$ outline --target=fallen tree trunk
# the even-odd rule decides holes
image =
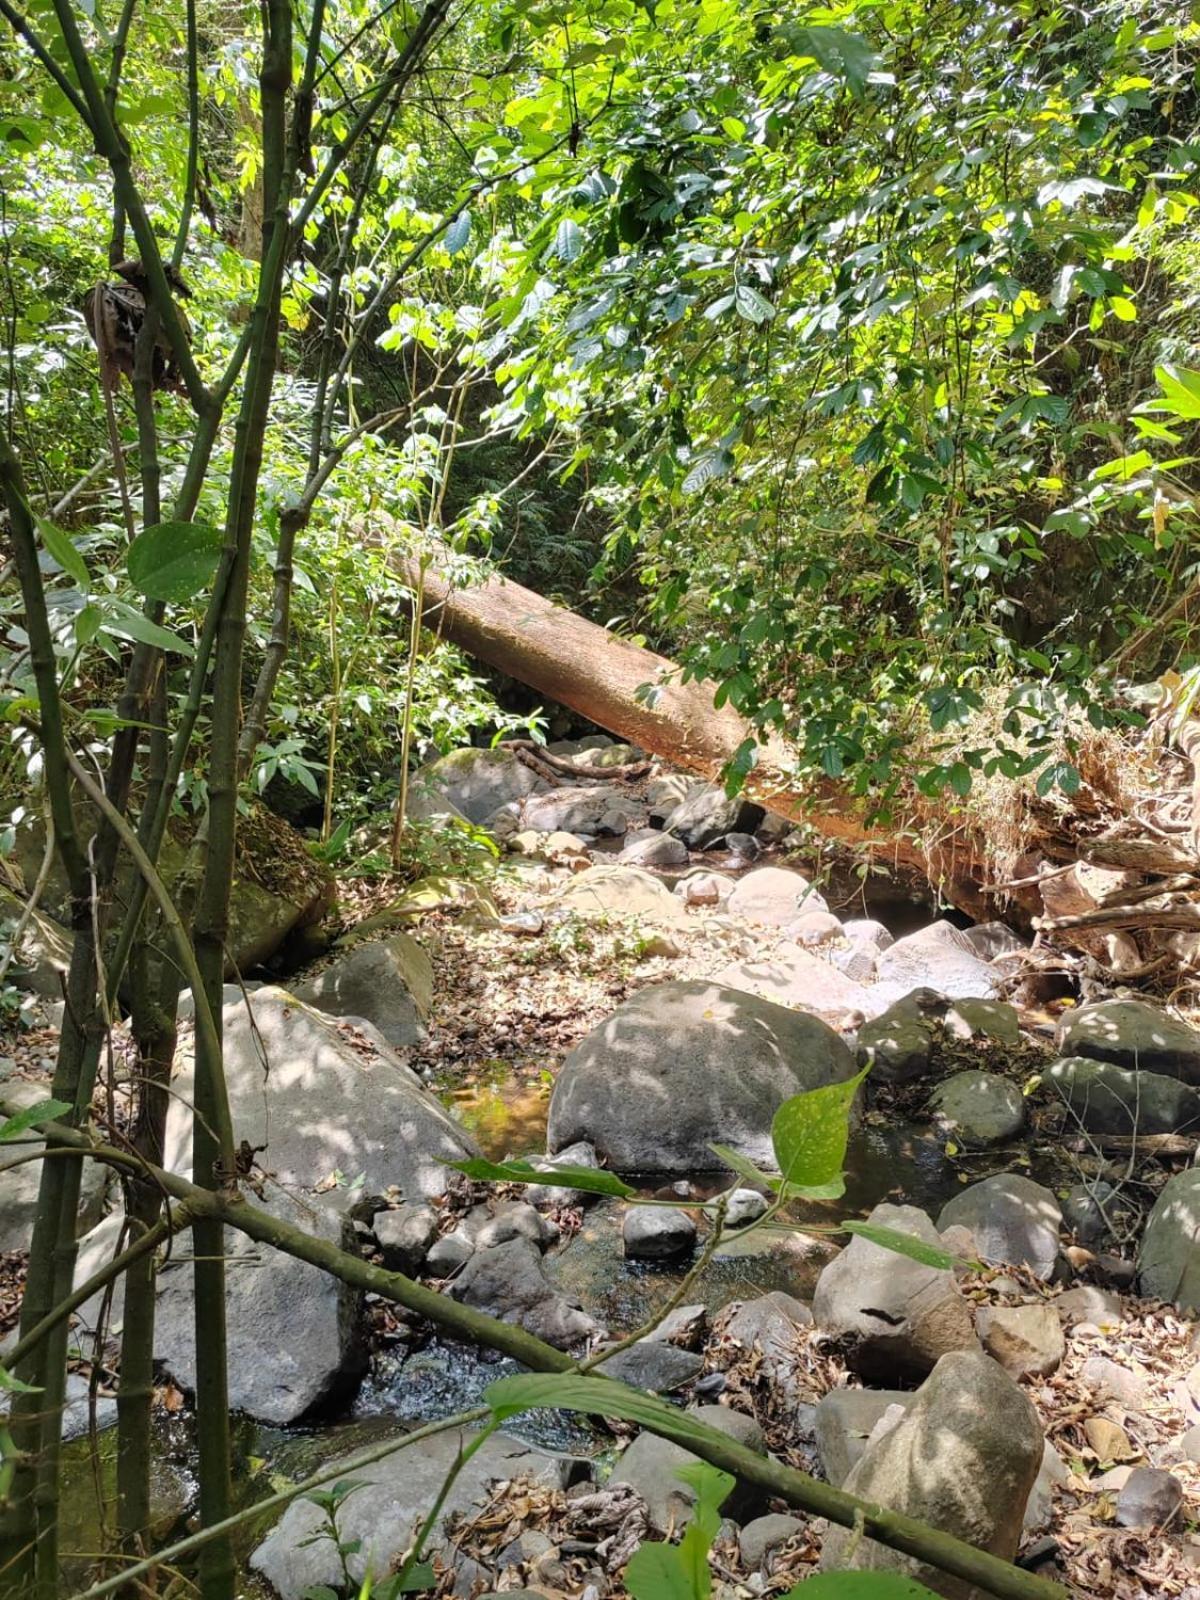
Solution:
[[[714,781],[749,739],[757,745],[755,762],[744,791],[769,812],[810,825],[830,840],[851,845],[871,845],[893,863],[918,869],[948,900],[973,916],[988,916],[988,874],[984,852],[955,829],[947,843],[930,845],[917,841],[907,829],[884,830],[867,824],[864,808],[830,779],[816,779],[803,786],[797,780],[795,755],[777,738],[758,745],[756,729],[731,706],[714,707],[715,684],[702,680],[684,681],[679,664],[642,648],[500,575],[468,588],[456,587],[434,566],[422,571],[413,557],[392,558],[405,583],[422,596],[424,625],[469,654],[655,756]]]

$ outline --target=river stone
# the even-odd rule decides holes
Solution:
[[[88,1380],[81,1372],[69,1371],[66,1375],[65,1401],[62,1412],[60,1437],[64,1443],[83,1437],[90,1431],[91,1423],[90,1385]],[[99,1433],[117,1424],[117,1401],[113,1396],[98,1395],[95,1408],[96,1428]],[[0,1420],[6,1418],[10,1411],[12,1396],[8,1391],[0,1391]]]
[[[1028,943],[1001,921],[993,921],[972,926],[964,931],[964,936],[981,959],[991,962],[1002,956],[1014,954],[1028,949]]]
[[[538,1246],[522,1236],[492,1247],[475,1251],[444,1292],[464,1304],[515,1325],[562,1350],[576,1347],[599,1331],[599,1325],[546,1278]]]
[[[822,1335],[836,1343],[847,1365],[871,1382],[919,1379],[927,1374],[946,1352],[977,1349],[970,1308],[959,1292],[952,1270],[931,1267],[857,1236],[819,1275],[813,1301],[813,1317]],[[928,1216],[918,1208],[885,1203],[875,1206],[868,1221],[914,1237],[935,1248],[941,1248],[941,1241]]]
[[[406,1205],[394,1209],[377,1212],[372,1220],[372,1230],[380,1247],[385,1267],[413,1277],[419,1271],[438,1233],[438,1214],[428,1205]]]
[[[1012,1138],[1021,1131],[1025,1121],[1025,1102],[1020,1090],[1011,1080],[983,1071],[971,1070],[954,1074],[936,1087],[929,1100],[937,1123],[965,1144],[975,1146],[988,1146]]]
[[[1119,1527],[1166,1530],[1178,1519],[1183,1507],[1183,1490],[1179,1480],[1167,1471],[1144,1466],[1135,1468],[1118,1494],[1115,1519]]]
[[[794,922],[804,912],[829,910],[826,900],[801,874],[783,868],[767,866],[755,869],[740,879],[726,903],[727,914],[749,921],[772,926],[785,927]]]
[[[860,984],[820,957],[794,943],[783,943],[766,958],[733,963],[717,972],[712,981],[787,1007],[819,1016],[833,1025],[859,1020],[872,1008],[869,992]]]
[[[948,921],[940,920],[899,940],[879,956],[877,967],[880,984],[892,998],[899,998],[916,987],[928,986],[951,999],[992,998],[997,991],[999,980],[995,970],[980,958],[964,933]]]
[[[943,1019],[943,1025],[949,1036],[962,1040],[980,1037],[1005,1045],[1018,1045],[1021,1039],[1019,1013],[1013,1005],[1003,1001],[964,998],[956,1001],[948,1007]]]
[[[671,813],[693,793],[699,793],[707,787],[703,780],[690,777],[682,773],[667,773],[650,781],[644,790],[650,823],[654,827],[663,827]]]
[[[29,1249],[36,1217],[43,1161],[31,1160],[0,1173],[0,1253]],[[75,1235],[82,1236],[99,1223],[104,1211],[110,1176],[109,1170],[93,1159],[83,1162]],[[38,1103],[50,1098],[48,1085],[43,1093],[39,1088],[30,1098],[30,1103]],[[35,1145],[32,1132],[20,1146],[22,1154],[30,1154]],[[4,1109],[0,1114],[0,1123],[11,1113]],[[36,1148],[41,1148],[43,1142],[39,1140]]]
[[[842,926],[843,936],[852,943],[863,945],[878,954],[891,947],[895,942],[894,937],[884,924],[875,919],[867,918],[858,918],[845,921]]]
[[[8,970],[7,978],[16,988],[53,1000],[61,1000],[64,980],[70,965],[74,936],[70,930],[36,908],[26,924],[19,947]],[[24,902],[8,889],[0,885],[0,928],[6,923],[17,924],[24,914]],[[0,940],[0,953],[8,947]]]
[[[618,915],[636,918],[640,922],[669,929],[689,926],[687,911],[661,879],[637,866],[596,866],[575,876],[551,897],[550,904],[585,918],[607,918]]]
[[[623,849],[619,858],[621,864],[647,868],[668,868],[686,865],[689,859],[687,847],[677,838],[667,833],[655,832],[652,836],[630,844]]]
[[[769,1204],[765,1196],[757,1190],[746,1188],[737,1188],[728,1197],[725,1214],[725,1227],[731,1229],[743,1228],[756,1221],[765,1214]]]
[[[1200,1168],[1192,1167],[1173,1176],[1162,1189],[1147,1221],[1138,1260],[1139,1286],[1143,1295],[1171,1302],[1181,1309],[1200,1309]]]
[[[1050,1376],[1058,1369],[1065,1355],[1065,1342],[1060,1317],[1050,1302],[1015,1306],[983,1306],[976,1312],[976,1328],[984,1348],[1014,1379]]]
[[[689,906],[718,906],[728,898],[735,886],[734,880],[716,872],[701,869],[688,873],[675,884],[674,894]]]
[[[555,1084],[549,1108],[548,1145],[555,1152],[580,1139],[590,1141],[609,1166],[620,1173],[677,1173],[691,1175],[718,1165],[710,1146],[721,1142],[759,1165],[775,1165],[770,1123],[783,1101],[801,1092],[854,1076],[854,1059],[845,1044],[820,1020],[708,981],[692,980],[651,985],[632,996],[570,1052]]]
[[[338,1513],[339,1534],[348,1545],[361,1541],[347,1560],[355,1584],[361,1583],[369,1570],[378,1575],[388,1572],[410,1544],[415,1531],[429,1511],[469,1436],[454,1428],[376,1462],[360,1466],[353,1454],[342,1459],[343,1477],[362,1485],[342,1501]],[[339,1593],[344,1578],[335,1544],[326,1535],[323,1511],[306,1499],[296,1499],[250,1557],[250,1567],[269,1581],[281,1600],[302,1600],[319,1585]],[[482,1507],[493,1483],[527,1476],[554,1489],[562,1489],[578,1475],[580,1464],[567,1457],[550,1454],[499,1432],[484,1442],[465,1464],[450,1489],[439,1516],[439,1527],[447,1517]],[[440,1542],[435,1533],[432,1548],[436,1552]]]
[[[450,753],[423,767],[412,776],[410,794],[428,815],[433,815],[439,802],[448,803],[451,815],[460,815],[476,825],[482,825],[489,816],[508,803],[545,790],[547,784],[513,752],[508,750],[464,748]]]
[[[550,1210],[556,1207],[584,1207],[595,1203],[600,1197],[596,1192],[573,1187],[529,1184],[527,1188],[527,1198],[534,1207],[543,1210]],[[559,1167],[581,1169],[598,1170],[600,1165],[594,1147],[586,1141],[578,1141],[553,1155],[537,1159],[532,1164],[543,1173]]]
[[[478,1155],[474,1141],[408,1067],[387,1050],[363,1050],[347,1039],[332,1020],[299,1002],[283,988],[259,989],[250,1003],[224,1006],[224,1064],[233,1123],[239,1137],[264,1150],[259,1159],[277,1184],[297,1194],[323,1193],[326,1203],[347,1209],[360,1194],[383,1194],[394,1184],[409,1201],[443,1194],[450,1174],[444,1163]],[[165,1165],[173,1172],[191,1175],[193,1066],[190,1042],[180,1053],[167,1121]]]
[[[1057,1090],[1081,1126],[1093,1132],[1124,1135],[1181,1132],[1200,1124],[1200,1090],[1164,1073],[1127,1069],[1114,1063],[1083,1057],[1070,1057],[1054,1064],[1046,1075],[1048,1082]]]
[[[929,990],[919,989],[891,1004],[859,1029],[856,1042],[859,1066],[870,1066],[874,1080],[890,1084],[903,1083],[921,1077],[929,1071],[934,1047],[933,1022],[945,1006],[940,996]]]
[[[1119,1296],[1109,1290],[1090,1285],[1084,1285],[1065,1291],[1052,1304],[1067,1327],[1086,1322],[1102,1329],[1119,1327],[1125,1316]]]
[[[1058,1042],[1064,1056],[1083,1056],[1129,1068],[1166,1074],[1200,1087],[1200,1032],[1155,1005],[1139,1000],[1109,1000],[1082,1007],[1066,1015],[1060,1028]]]
[[[669,1207],[647,1207],[631,1206],[626,1208],[622,1225],[622,1237],[624,1253],[627,1259],[661,1260],[673,1259],[691,1252],[696,1242],[697,1230],[695,1222],[682,1211]]]
[[[613,811],[621,811],[628,818],[636,817],[640,810],[639,804],[611,783],[559,787],[547,793],[533,795],[524,803],[522,817],[524,827],[543,833],[562,831],[578,834],[595,835],[601,820]]]
[[[986,1261],[1028,1266],[1042,1281],[1049,1280],[1055,1271],[1060,1247],[1061,1209],[1051,1190],[1019,1174],[999,1174],[967,1187],[947,1203],[938,1219],[938,1231],[960,1224],[972,1233],[978,1253]]]
[[[765,816],[763,808],[740,795],[729,797],[722,786],[706,786],[690,794],[666,817],[665,826],[692,850],[704,850],[716,845],[731,833],[753,834]]]
[[[961,1351],[943,1356],[898,1425],[870,1443],[842,1486],[849,1493],[904,1514],[1008,1561],[1018,1550],[1026,1504],[1044,1459],[1044,1440],[1032,1403],[995,1362],[981,1353]],[[924,1584],[946,1600],[977,1600],[978,1593],[968,1581],[952,1577],[868,1538],[857,1540],[852,1530],[831,1526],[824,1539],[821,1566],[826,1571],[855,1570],[894,1571]]]
[[[699,1375],[703,1368],[703,1357],[662,1340],[644,1339],[598,1364],[596,1370],[604,1375],[651,1392],[668,1393],[681,1388]]]
[[[799,1348],[802,1331],[812,1327],[813,1317],[808,1306],[783,1291],[773,1291],[739,1305],[723,1324],[724,1339],[755,1355],[760,1372],[786,1403],[795,1398],[799,1363]]]
[[[367,1019],[393,1049],[419,1044],[426,1037],[422,1020],[432,1006],[433,982],[432,965],[424,949],[407,934],[398,933],[388,938],[355,944],[316,973],[291,989],[296,998],[329,1015]]]
[[[817,1450],[827,1481],[835,1487],[841,1486],[862,1455],[873,1430],[892,1406],[908,1407],[913,1401],[913,1393],[904,1391],[838,1388],[828,1392],[816,1405],[814,1420],[814,1434]]]
[[[743,1562],[748,1569],[753,1570],[760,1568],[763,1562],[772,1551],[804,1530],[805,1525],[798,1517],[776,1513],[752,1519],[739,1533],[739,1551]]]
[[[679,1445],[645,1431],[637,1436],[615,1465],[608,1485],[627,1484],[646,1501],[651,1529],[660,1534],[677,1531],[691,1520],[697,1492],[676,1475],[680,1467],[695,1464],[699,1459]],[[765,1445],[761,1430],[753,1418],[718,1405],[702,1405],[686,1413],[757,1452],[764,1453]],[[750,1506],[757,1510],[762,1501],[762,1492],[739,1483],[724,1503],[725,1514],[740,1519]]]
[[[474,1253],[474,1245],[461,1228],[456,1228],[436,1240],[427,1252],[425,1267],[429,1275],[435,1278],[447,1278],[454,1274],[470,1260]]]

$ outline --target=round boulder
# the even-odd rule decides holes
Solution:
[[[568,1056],[554,1088],[549,1110],[548,1147],[554,1153],[579,1140],[588,1140],[611,1168],[622,1173],[688,1174],[720,1168],[710,1146],[720,1142],[760,1165],[774,1165],[771,1122],[781,1102],[801,1092],[850,1078],[855,1070],[853,1056],[837,1034],[819,1019],[706,980],[661,983],[639,991],[589,1034]]]
[[[978,1070],[969,1070],[955,1074],[938,1085],[930,1099],[930,1105],[938,1125],[970,1146],[988,1146],[1014,1137],[1024,1125],[1025,1109],[1023,1096],[1015,1084],[1001,1076]]]

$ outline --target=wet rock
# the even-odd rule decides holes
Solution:
[[[448,806],[450,815],[459,815],[480,826],[501,807],[547,789],[545,782],[510,750],[466,748],[449,754],[419,769],[411,781],[410,797],[426,815],[435,815],[439,804]]]
[[[1059,1316],[1052,1304],[1044,1303],[1007,1307],[986,1306],[976,1312],[976,1329],[985,1350],[1016,1380],[1029,1377],[1048,1377],[1058,1369],[1065,1354],[1065,1342]]]
[[[956,1001],[949,1006],[943,1019],[943,1027],[951,1037],[964,1041],[974,1038],[984,1038],[1000,1044],[1017,1045],[1021,1039],[1018,1009],[1006,1002],[965,998]]]
[[[764,1215],[768,1207],[768,1200],[756,1190],[745,1188],[737,1188],[730,1196],[727,1204],[725,1216],[725,1227],[732,1229],[741,1228],[747,1226]]]
[[[474,1253],[474,1244],[461,1230],[456,1229],[436,1240],[427,1253],[425,1264],[428,1273],[435,1278],[446,1278],[457,1272],[470,1260]]]
[[[699,1375],[703,1367],[703,1360],[699,1355],[659,1340],[640,1341],[599,1364],[596,1370],[605,1375],[651,1392],[667,1393],[680,1389]]]
[[[648,1207],[628,1206],[625,1212],[622,1228],[623,1249],[626,1259],[658,1260],[673,1259],[691,1253],[695,1246],[697,1231],[695,1222],[683,1212],[671,1207]]]
[[[1160,1192],[1147,1222],[1138,1259],[1139,1288],[1142,1294],[1171,1302],[1181,1309],[1200,1309],[1200,1168],[1193,1167],[1173,1176]]]
[[[926,1265],[857,1236],[819,1275],[813,1302],[813,1317],[822,1334],[835,1341],[849,1367],[870,1382],[884,1382],[924,1377],[946,1352],[977,1349],[970,1309],[959,1292],[952,1271]],[[941,1241],[929,1218],[915,1207],[880,1204],[869,1214],[871,1223],[910,1235],[938,1249]]]
[[[938,1085],[929,1101],[937,1124],[967,1145],[988,1146],[1012,1138],[1021,1131],[1025,1121],[1025,1103],[1021,1092],[1011,1080],[983,1071],[965,1071],[953,1075]]]
[[[686,865],[689,859],[687,847],[678,838],[666,833],[655,833],[651,837],[627,845],[620,855],[620,864],[649,868],[668,868]]]
[[[359,1193],[382,1194],[395,1184],[407,1199],[433,1198],[445,1192],[449,1175],[445,1160],[461,1160],[479,1153],[472,1139],[409,1068],[388,1050],[363,1051],[329,1019],[280,988],[267,986],[253,995],[252,1018],[243,1004],[224,1006],[224,1063],[233,1122],[240,1136],[264,1152],[258,1157],[279,1185],[298,1195],[318,1195],[323,1204],[348,1209]],[[167,1120],[165,1165],[173,1172],[191,1175],[193,1068],[190,1040],[180,1051]],[[361,1189],[349,1187],[361,1175]]]
[[[329,1015],[367,1019],[394,1049],[418,1044],[426,1037],[422,1019],[432,1006],[432,967],[428,955],[414,939],[401,932],[384,940],[370,940],[355,944],[315,974],[292,988],[296,998]]]
[[[1059,1032],[1059,1046],[1064,1056],[1083,1056],[1131,1069],[1165,1074],[1200,1086],[1200,1032],[1164,1010],[1145,1001],[1113,999],[1082,1007],[1066,1014]]]
[[[787,927],[805,912],[829,910],[824,898],[801,874],[777,867],[761,867],[752,871],[739,880],[726,903],[726,912],[749,922],[781,927]]]
[[[665,884],[651,873],[638,867],[613,865],[593,867],[575,877],[552,897],[551,904],[584,918],[627,916],[656,927],[674,928],[689,926],[687,912]]]
[[[598,1324],[546,1278],[538,1246],[522,1236],[488,1249],[477,1250],[445,1291],[462,1303],[520,1327],[560,1349],[572,1349],[599,1331]]]
[[[740,1532],[738,1538],[739,1550],[742,1560],[748,1569],[757,1570],[774,1550],[804,1530],[805,1524],[794,1516],[775,1513],[753,1519]]]
[[[548,1145],[555,1152],[583,1138],[618,1172],[696,1173],[714,1166],[713,1143],[724,1143],[759,1164],[774,1163],[770,1124],[781,1102],[799,1092],[853,1076],[853,1056],[835,1033],[819,1020],[711,982],[696,980],[654,985],[640,990],[588,1035],[568,1056],[554,1087],[549,1110]]]
[[[1071,1057],[1055,1063],[1046,1075],[1046,1081],[1062,1098],[1079,1124],[1090,1131],[1115,1134],[1183,1132],[1200,1124],[1200,1091],[1174,1077],[1161,1073],[1123,1068],[1113,1063],[1082,1057]]]
[[[1066,1291],[1052,1303],[1067,1328],[1085,1322],[1103,1329],[1118,1326],[1125,1319],[1120,1297],[1108,1290],[1089,1285],[1084,1285]]]
[[[1052,1191],[1019,1174],[999,1174],[967,1187],[943,1208],[938,1221],[939,1230],[959,1224],[972,1231],[979,1254],[985,1261],[1028,1266],[1041,1280],[1049,1280],[1055,1271],[1060,1247],[1061,1210]]]
[[[940,920],[899,940],[880,955],[878,962],[879,983],[898,998],[917,987],[928,987],[951,999],[991,998],[997,991],[999,980],[996,971],[979,957],[964,933],[948,921]]]
[[[1115,1516],[1119,1527],[1144,1528],[1165,1531],[1177,1520],[1183,1508],[1183,1490],[1179,1480],[1167,1471],[1148,1467],[1138,1467],[1133,1471],[1118,1495]]]
[[[765,815],[763,808],[740,796],[729,797],[722,786],[706,786],[693,792],[678,805],[665,820],[665,826],[690,849],[699,850],[711,848],[732,833],[753,834]]]
[[[827,1481],[839,1488],[863,1454],[869,1439],[878,1423],[894,1405],[906,1409],[913,1401],[913,1393],[904,1391],[839,1388],[829,1391],[815,1407],[814,1432],[816,1446]]]
[[[840,1028],[849,1017],[858,1023],[871,1005],[869,992],[864,986],[820,957],[794,943],[779,944],[766,958],[735,962],[714,974],[714,982],[757,996],[774,1004],[809,1013]]]
[[[651,1530],[664,1534],[673,1528],[676,1532],[690,1520],[695,1502],[695,1490],[676,1475],[679,1467],[693,1464],[699,1459],[678,1445],[646,1432],[639,1434],[617,1462],[609,1481],[610,1486],[626,1483],[646,1501]],[[765,1448],[761,1430],[752,1418],[721,1406],[707,1405],[696,1408],[689,1414],[761,1454]],[[738,1517],[761,1504],[762,1494],[745,1485],[738,1485],[724,1504],[726,1514]]]
[[[944,1356],[916,1395],[905,1417],[882,1437],[871,1442],[843,1485],[848,1492],[905,1514],[1009,1561],[1016,1554],[1028,1499],[1043,1460],[1044,1442],[1034,1406],[999,1366],[981,1353],[958,1352]],[[824,1539],[822,1569],[894,1571],[925,1584],[947,1600],[972,1600],[973,1586],[867,1538],[857,1542],[851,1531],[832,1526]]]
[[[450,1430],[375,1463],[360,1465],[353,1454],[345,1459],[345,1476],[362,1485],[339,1506],[338,1525],[343,1542],[353,1548],[347,1558],[354,1584],[361,1583],[368,1571],[385,1574],[406,1550],[455,1463],[464,1441],[460,1430]],[[251,1567],[269,1581],[281,1600],[301,1600],[319,1585],[336,1593],[344,1582],[339,1551],[326,1533],[323,1511],[306,1499],[296,1499],[249,1559]],[[527,1476],[554,1489],[565,1488],[580,1471],[579,1462],[539,1450],[501,1433],[492,1436],[470,1457],[450,1489],[438,1521],[483,1506],[494,1483]],[[435,1533],[432,1550],[439,1549],[439,1535]]]
[[[858,1030],[857,1050],[859,1066],[871,1066],[873,1080],[891,1084],[907,1082],[925,1075],[930,1069],[935,1039],[933,1023],[944,1011],[945,1001],[933,991],[919,990],[894,1002]]]
[[[371,1228],[382,1251],[384,1266],[413,1277],[419,1271],[437,1237],[438,1225],[437,1213],[431,1207],[423,1205],[404,1205],[399,1208],[375,1213]]]

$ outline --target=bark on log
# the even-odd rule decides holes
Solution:
[[[423,618],[427,627],[476,658],[652,754],[715,781],[746,739],[755,737],[752,725],[729,705],[716,709],[712,681],[684,681],[675,662],[643,649],[500,575],[470,588],[455,587],[433,566],[423,576]],[[827,838],[846,844],[876,846],[883,858],[922,871],[950,901],[974,917],[993,914],[988,901],[983,853],[961,838],[925,849],[904,830],[889,832],[867,826],[862,807],[831,780],[820,779],[803,788],[797,783],[794,756],[780,740],[772,740],[758,747],[756,764],[746,783],[746,794],[774,814],[811,825]],[[393,564],[416,594],[421,575],[415,559],[396,556]]]

